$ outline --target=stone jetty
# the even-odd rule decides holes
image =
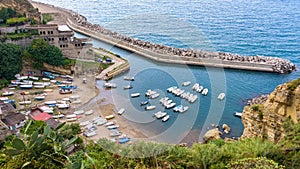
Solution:
[[[179,48],[172,47],[141,40],[129,37],[113,31],[107,29],[103,27],[98,24],[92,24],[88,22],[87,18],[73,11],[60,8],[66,15],[66,21],[69,27],[74,30],[97,39],[111,44],[138,54],[142,56],[147,57],[154,60],[163,62],[184,64],[217,67],[248,70],[259,71],[273,72],[278,73],[289,73],[296,69],[295,65],[288,60],[276,57],[258,56],[243,56],[236,54],[220,52],[209,52],[202,50]]]

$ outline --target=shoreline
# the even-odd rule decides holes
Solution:
[[[292,63],[289,60],[275,57],[257,56],[242,56],[235,54],[220,52],[208,52],[200,50],[186,49],[181,49],[154,43],[138,40],[135,39],[104,28],[97,24],[90,24],[85,17],[77,13],[70,10],[39,2],[32,2],[35,4],[50,8],[64,15],[64,20],[70,28],[77,32],[81,33],[99,40],[116,46],[156,61],[179,64],[195,65],[204,66],[246,70],[270,72],[275,73],[290,73],[294,70],[296,70],[296,66]]]

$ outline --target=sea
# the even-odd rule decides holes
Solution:
[[[144,134],[154,141],[170,143],[178,143],[185,142],[192,143],[202,141],[203,134],[208,130],[227,123],[232,131],[228,134],[223,134],[222,137],[237,138],[241,136],[243,131],[243,125],[241,119],[233,116],[233,112],[241,112],[249,99],[264,94],[272,92],[277,85],[300,77],[299,69],[300,65],[300,1],[294,0],[152,0],[142,1],[122,0],[118,1],[112,0],[54,0],[50,1],[44,0],[36,0],[38,1],[69,9],[81,14],[87,18],[89,22],[100,25],[113,31],[138,39],[180,48],[189,48],[201,50],[227,52],[250,56],[260,55],[278,57],[288,59],[297,66],[297,70],[289,74],[282,74],[195,66],[171,64],[153,61],[138,55],[99,41],[90,39],[94,46],[109,50],[129,60],[131,70],[113,78],[110,82],[118,84],[116,89],[107,90],[103,88],[104,81],[97,81],[97,86],[100,90],[100,94],[90,102],[95,102],[100,99],[106,98],[106,103],[114,103],[117,110],[125,108],[124,118]],[[195,94],[190,87],[197,82],[209,89],[207,97],[198,93],[199,99],[192,104],[167,92],[167,87],[176,86]],[[172,109],[165,109],[160,105],[158,99],[167,96],[179,105],[189,106],[189,110],[184,113],[174,113]],[[149,104],[157,106],[155,110],[147,111],[139,104],[146,99],[144,94],[148,89],[157,90],[160,94],[160,98],[150,100]],[[159,111],[165,111],[170,115],[170,119],[165,122],[153,118],[153,113]],[[217,96],[222,92],[227,94],[223,101],[218,100]],[[123,76],[134,76],[135,81],[124,81]],[[192,85],[185,87],[181,86],[183,81],[191,81]],[[131,98],[130,93],[141,93],[141,97]],[[134,88],[124,91],[123,86],[131,84]],[[76,37],[86,37],[77,32]]]

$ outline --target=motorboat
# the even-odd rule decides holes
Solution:
[[[189,109],[189,107],[187,106],[185,106],[180,109],[179,110],[180,113],[183,113]]]
[[[25,101],[22,101],[18,103],[21,105],[26,105],[31,104],[31,101],[29,100]]]
[[[174,91],[174,90],[178,88],[175,86],[171,86],[173,87],[169,87],[167,90],[167,92],[171,92],[170,93]]]
[[[67,118],[66,121],[68,122],[72,122],[77,120],[77,118]]]
[[[225,97],[225,93],[221,93],[218,95],[218,99],[222,101]]]
[[[106,88],[116,88],[118,86],[114,83],[105,83],[104,86]]]
[[[93,114],[93,110],[88,110],[90,111],[87,111],[83,114],[88,115],[89,115]]]
[[[140,95],[140,93],[132,93],[131,96],[133,99],[135,97],[139,97]]]
[[[236,112],[235,111],[234,116],[238,117],[242,117],[242,113],[240,112]]]
[[[183,82],[182,85],[183,86],[188,86],[192,83],[189,81],[185,81],[187,82]]]
[[[106,127],[108,128],[106,129],[113,130],[111,129],[116,129],[120,126],[116,125],[111,125]]]
[[[147,97],[148,95],[148,97],[157,93],[156,91],[150,89],[149,88],[145,94]]]
[[[64,117],[64,115],[63,114],[59,114],[57,115],[53,115],[52,118],[56,118],[55,119]]]
[[[116,116],[112,115],[108,115],[104,117],[106,120],[109,120],[114,118]]]
[[[133,81],[134,81],[134,77],[132,76],[124,76],[124,80]]]
[[[33,98],[35,99],[33,100],[41,101],[39,100],[44,100],[45,98],[45,96],[37,96]]]
[[[77,110],[79,111],[73,111],[75,112],[73,113],[77,115],[84,114],[84,110]]]
[[[47,101],[45,102],[43,103],[47,105],[55,104],[58,102],[54,101]]]
[[[175,104],[177,103],[172,102],[172,103],[166,105],[165,107],[168,109],[172,108],[177,105]]]
[[[122,115],[125,111],[124,107],[123,109],[122,107],[118,112],[119,115]]]
[[[73,95],[69,97],[72,99],[77,99],[81,96],[77,95]]]
[[[154,105],[149,105],[151,106],[147,106],[146,105],[145,110],[152,110],[156,108],[156,106]]]
[[[92,123],[89,121],[86,121],[79,123],[79,126],[84,127],[82,126],[87,126],[87,125]]]
[[[166,122],[168,119],[169,121],[170,116],[171,115],[167,115],[161,119],[163,120],[161,121]]]
[[[83,134],[83,135],[87,137],[91,137],[96,135],[98,134],[94,131],[88,131]]]
[[[128,85],[124,86],[125,91],[127,89],[132,89],[134,87],[131,85]]]
[[[76,100],[71,103],[75,104],[79,104],[82,103],[82,100],[78,99],[80,100]]]
[[[140,103],[142,105],[147,105],[149,102],[149,100],[145,100]]]
[[[110,133],[111,138],[112,137],[116,137],[121,135],[121,132],[119,131],[114,131]]]
[[[3,91],[2,96],[10,96],[14,95],[14,92],[12,91],[6,91],[8,92],[4,92]]]
[[[70,114],[66,115],[66,117],[67,119],[72,118],[77,118],[77,115],[75,114]]]
[[[38,89],[42,89],[46,87],[43,85],[34,85],[34,88]]]
[[[53,89],[45,89],[44,92],[53,92]]]
[[[25,84],[18,86],[22,89],[32,89],[33,87],[33,85],[29,84]]]
[[[159,111],[155,113],[154,112],[154,116],[158,119],[162,118],[168,114],[165,112]]]
[[[60,94],[71,94],[72,92],[73,91],[69,89],[65,90],[61,89],[59,91]]]
[[[207,88],[203,89],[203,90],[201,94],[205,96],[208,94],[208,89]]]
[[[158,97],[159,97],[160,94],[158,93],[156,93],[149,96],[150,99],[154,99]]]
[[[67,109],[71,106],[68,104],[62,103],[64,104],[57,104],[55,105],[59,108],[57,109]]]
[[[108,126],[114,125],[116,124],[112,121],[108,122],[107,122],[103,125],[107,127]]]

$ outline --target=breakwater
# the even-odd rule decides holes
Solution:
[[[67,20],[66,21],[69,27],[74,30],[83,34],[90,36],[94,38],[116,46],[130,51],[157,61],[172,63],[186,64],[227,68],[259,71],[263,71],[279,73],[289,73],[296,69],[294,64],[288,60],[280,58],[275,57],[259,56],[243,56],[236,54],[227,53],[221,52],[209,52],[201,50],[176,48],[132,38],[107,29],[97,24],[93,24],[89,23],[85,17],[79,14],[72,11],[60,8],[66,15]]]

